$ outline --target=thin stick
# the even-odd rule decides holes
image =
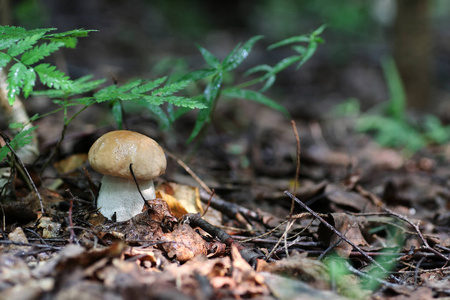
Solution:
[[[410,221],[407,217],[401,215],[387,208],[383,208],[388,214],[392,215],[405,222],[412,226],[418,235],[422,242],[424,247],[428,250],[432,252],[436,255],[442,258],[447,261],[450,261],[450,258],[444,255],[435,249],[430,246],[421,232],[419,226]]]
[[[71,192],[70,189],[66,189],[66,193],[67,191],[71,197],[70,202],[69,210],[68,215],[69,221],[70,239],[70,243],[74,243],[75,239],[75,237],[74,226],[72,217],[73,209],[73,201],[75,197]]]
[[[178,164],[184,168],[186,172],[192,176],[200,185],[203,189],[204,189],[211,195],[213,195],[213,191],[207,186],[205,182],[200,179],[188,166],[175,155],[168,151],[164,149],[168,156],[175,160]]]
[[[215,191],[216,190],[212,189],[212,193],[210,195],[206,208],[202,215],[202,217],[206,214],[210,206],[211,202],[212,199],[215,193]]]
[[[38,197],[40,204],[42,215],[46,215],[45,214],[43,203],[43,200],[36,186],[23,162],[9,143],[9,138],[7,135],[0,131],[0,134],[2,138],[3,138],[6,145],[14,155],[14,156],[16,160],[24,171],[35,192]]]
[[[294,186],[293,195],[296,195],[298,177],[299,177],[300,166],[300,162],[301,146],[298,132],[296,126],[295,120],[291,120],[291,124],[293,129],[296,140],[297,148],[297,157],[296,168]],[[289,217],[290,218],[292,217],[295,205],[295,201],[293,200],[292,200],[290,212]]]
[[[365,253],[364,251],[351,241],[349,240],[343,235],[334,227],[325,220],[322,217],[307,206],[300,200],[296,197],[292,195],[289,191],[284,191],[284,193],[292,199],[293,199],[306,210],[310,213],[329,229],[332,231],[342,239],[353,247],[367,259],[372,263],[378,267],[385,272],[389,273],[388,272],[384,267],[372,258]]]

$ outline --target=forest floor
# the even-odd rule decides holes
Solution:
[[[218,108],[218,117],[206,138],[194,152],[188,153],[184,141],[191,121],[170,133],[162,132],[145,116],[128,116],[128,128],[152,136],[169,152],[167,173],[157,180],[160,198],[169,200],[169,209],[163,200],[149,200],[153,208],[126,222],[116,223],[104,219],[92,204],[101,177],[89,167],[85,155],[93,141],[112,127],[93,128],[84,121],[99,115],[98,111],[87,112],[73,127],[54,163],[39,177],[39,168],[52,151],[56,140],[47,138],[54,129],[54,121],[42,119],[38,126],[42,157],[37,165],[28,167],[43,200],[45,215],[40,210],[39,200],[19,174],[13,181],[15,193],[2,202],[2,223],[0,245],[0,299],[201,299],[324,299],[344,297],[359,299],[432,299],[449,296],[450,214],[450,145],[430,147],[406,159],[400,151],[382,148],[368,137],[351,132],[352,122],[344,119],[292,123],[276,112],[250,103],[240,104],[232,103]],[[241,111],[254,111],[238,125],[248,129],[232,134],[221,129],[237,127]],[[296,196],[294,210],[289,214],[293,199],[289,193]],[[191,212],[186,214],[178,210],[179,205]],[[183,166],[174,158],[184,161],[189,167]]]

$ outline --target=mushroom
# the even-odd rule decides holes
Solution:
[[[130,170],[130,164],[132,164],[132,169],[141,190],[142,194],[146,200],[155,199],[155,191],[153,179],[163,174],[166,168],[166,158],[162,149],[156,141],[142,134],[136,132],[124,130],[119,130],[106,133],[93,143],[89,151],[88,156],[89,162],[94,170],[104,175],[102,181],[97,203],[101,214],[111,220],[115,213],[117,222],[125,221],[142,212],[144,202],[137,188]]]

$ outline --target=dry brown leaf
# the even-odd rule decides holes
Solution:
[[[231,250],[232,264],[233,268],[231,277],[234,282],[235,286],[233,290],[235,294],[240,296],[248,294],[255,295],[268,295],[268,290],[263,276],[255,271],[242,257],[239,251],[235,245],[232,245]]]
[[[156,198],[158,198],[162,199],[167,202],[168,206],[169,206],[170,210],[175,217],[180,218],[184,215],[188,213],[187,211],[181,203],[174,197],[160,190],[157,190],[155,194],[156,194]]]
[[[342,213],[333,213],[324,218],[327,222],[334,226],[338,231],[354,244],[358,246],[369,246],[362,234],[360,230],[360,226],[358,221],[356,217],[354,216]],[[330,246],[334,246],[334,250],[342,257],[348,257],[353,249],[353,247],[333,232],[331,231],[322,224],[320,224],[318,232],[319,234],[319,238],[325,245]]]
[[[21,227],[17,227],[9,234],[8,235],[8,240],[12,242],[22,243],[27,244],[28,240],[22,228]],[[31,250],[33,248],[29,246],[25,246],[10,244],[5,247],[9,253],[27,252]]]
[[[337,205],[338,207],[342,207],[347,210],[351,207],[351,211],[358,212],[370,212],[377,211],[377,207],[368,199],[355,192],[346,190],[342,187],[333,184],[329,184],[325,187],[324,192],[327,196],[327,197],[332,203]]]
[[[169,195],[173,196],[184,208],[188,213],[203,213],[199,191],[197,187],[171,182],[165,182],[157,187],[157,189],[162,191]]]
[[[176,258],[178,261],[183,262],[193,258],[194,257],[202,254],[207,255],[208,246],[205,240],[203,240],[199,234],[187,224],[181,224],[176,227],[173,232],[166,233],[161,236],[160,241],[165,243],[162,244],[162,248],[166,251],[168,256],[172,258]]]
[[[59,231],[61,227],[61,223],[55,222],[54,223],[50,217],[43,217],[39,219],[39,223],[37,227],[37,228],[42,230],[42,232],[41,236],[44,238],[58,238],[59,236]]]
[[[54,164],[55,169],[61,174],[68,173],[73,171],[83,166],[83,165],[87,160],[87,155],[86,153],[83,153],[79,154],[75,154],[68,157],[55,163]]]

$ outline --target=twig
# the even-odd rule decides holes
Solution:
[[[70,203],[68,215],[69,223],[70,239],[70,243],[74,243],[75,239],[75,234],[73,226],[74,226],[72,217],[73,209],[73,201],[75,197],[71,192],[70,189],[66,189],[66,193],[67,191],[71,197],[70,199]]]
[[[49,245],[37,232],[29,228],[23,228],[27,231],[31,233],[37,237],[43,244],[48,245]]]
[[[283,239],[285,245],[284,247],[286,252],[286,256],[289,257],[288,247],[287,240],[287,236],[289,231],[295,222],[296,220],[292,221],[293,211],[294,213],[295,202],[292,198],[290,211],[288,221],[285,230],[276,245],[272,249],[270,253],[266,256],[266,260],[270,258],[273,254]],[[300,162],[300,141],[295,121],[291,119],[291,124],[293,129],[296,141],[297,147],[297,156],[295,176],[294,181],[294,185],[293,194],[296,195],[298,176],[299,178]]]
[[[183,221],[189,224],[193,228],[198,227],[208,233],[214,238],[218,239],[221,242],[225,244],[230,247],[233,245],[238,249],[244,259],[248,262],[252,264],[256,258],[262,256],[251,249],[248,249],[239,243],[234,240],[231,236],[221,229],[209,223],[201,218],[200,214],[195,214],[189,213],[191,214],[187,214],[183,217]]]
[[[3,138],[6,145],[14,155],[14,156],[16,160],[24,171],[34,190],[39,200],[41,209],[42,215],[46,215],[45,214],[43,203],[43,200],[32,178],[24,164],[13,148],[9,143],[9,138],[7,135],[0,131],[0,136]]]
[[[0,240],[0,244],[11,245],[25,246],[29,246],[41,248],[48,248],[58,250],[62,249],[64,247],[48,245],[36,244],[27,243],[21,242],[17,242],[9,240]]]
[[[90,106],[86,105],[83,107],[72,116],[69,120],[65,120],[64,123],[60,138],[57,143],[48,159],[46,160],[41,169],[40,174],[41,176],[49,164],[54,158],[59,151],[59,149],[61,145],[65,138],[68,126],[72,120],[82,112]],[[66,114],[66,108],[64,108],[64,114]],[[67,116],[63,117],[66,118],[66,117]]]
[[[299,177],[300,166],[300,162],[301,146],[298,131],[296,127],[296,124],[294,120],[291,120],[291,124],[293,129],[296,140],[297,148],[297,159],[296,166],[295,179],[294,184],[293,195],[296,195],[297,186],[297,182]],[[292,201],[289,216],[290,219],[292,217],[295,205],[295,201],[293,200]]]
[[[176,161],[180,166],[184,168],[186,172],[192,176],[199,184],[203,189],[199,189],[200,197],[203,202],[207,202],[209,206],[219,210],[224,213],[229,217],[234,218],[240,222],[244,223],[248,223],[247,227],[251,228],[251,224],[246,219],[246,217],[257,218],[259,222],[261,219],[257,214],[249,210],[242,207],[237,208],[238,206],[234,205],[214,196],[215,192],[207,186],[205,182],[198,177],[188,166],[175,155],[168,151],[164,149],[165,153],[170,157]],[[233,208],[229,208],[230,205]]]
[[[307,206],[300,200],[296,197],[292,195],[289,191],[284,191],[284,193],[292,199],[293,199],[306,210],[310,213],[329,229],[332,231],[342,239],[353,247],[365,257],[365,258],[385,272],[388,272],[382,265],[369,256],[360,248],[355,244],[344,236],[334,227],[330,224],[318,214],[311,209]]]
[[[213,191],[207,186],[205,182],[198,177],[190,168],[189,166],[188,166],[175,155],[165,149],[164,148],[165,153],[170,157],[175,160],[178,164],[184,168],[186,172],[192,176],[199,184],[199,185],[211,195],[213,194]]]
[[[256,212],[242,206],[232,203],[226,201],[216,196],[210,196],[205,190],[199,190],[200,197],[203,202],[210,202],[210,206],[220,211],[229,217],[238,219],[238,215],[254,220],[262,223],[262,217]]]
[[[214,196],[215,192],[214,188],[213,190],[212,188],[212,193],[211,193],[206,207],[202,215],[202,217],[206,214],[210,206],[212,197]]]
[[[395,288],[399,287],[399,285],[391,283],[376,277],[370,275],[366,273],[360,271],[353,267],[349,262],[346,261],[344,262],[348,270],[352,273],[361,277],[371,279],[369,280],[374,280],[383,285],[386,287]]]
[[[435,249],[430,246],[424,237],[420,230],[419,226],[415,224],[411,221],[405,216],[403,216],[387,208],[383,209],[390,215],[394,216],[399,219],[409,224],[416,232],[421,240],[423,244],[424,248],[432,252],[436,255],[442,258],[447,261],[450,261],[450,258],[444,255]]]
[[[425,257],[422,257],[417,264],[414,274],[414,286],[417,286],[417,281],[419,273],[420,267],[422,263],[425,259]]]

